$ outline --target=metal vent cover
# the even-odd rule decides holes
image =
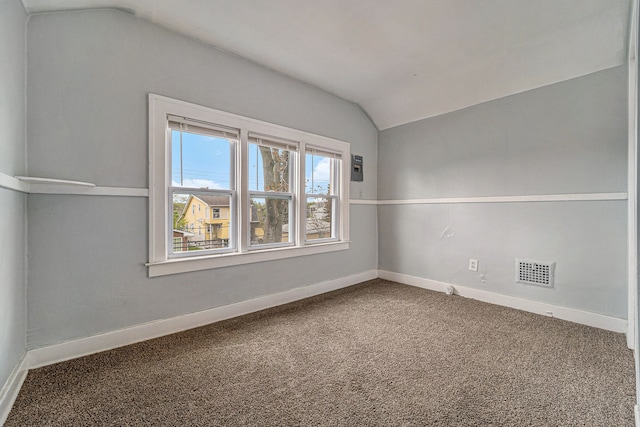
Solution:
[[[516,282],[549,288],[554,288],[555,264],[555,262],[550,263],[526,259],[516,259]]]

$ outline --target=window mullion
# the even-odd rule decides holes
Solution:
[[[337,179],[339,184],[338,191],[336,194],[339,198],[339,207],[337,211],[338,219],[336,222],[339,226],[336,230],[336,236],[339,240],[344,241],[349,240],[349,212],[350,206],[349,202],[350,180],[350,173],[346,172],[350,169],[346,168],[350,158],[350,154],[348,151],[339,161],[340,168],[337,174]]]
[[[238,252],[243,253],[248,252],[250,235],[249,224],[250,213],[249,210],[249,200],[248,181],[249,177],[247,164],[248,166],[248,132],[246,128],[240,129],[240,138],[236,166],[237,186],[236,190],[237,198],[237,210],[236,214],[237,222],[237,232]]]
[[[298,196],[296,205],[297,207],[295,214],[295,221],[297,233],[297,237],[296,244],[299,246],[304,246],[306,239],[306,202],[305,189],[306,146],[305,142],[301,142],[299,148],[300,155],[297,156],[297,183],[296,181],[297,189],[297,194]]]
[[[340,232],[342,225],[341,211],[342,205],[340,202],[340,195],[342,191],[341,177],[343,164],[343,158],[335,158],[332,162],[332,187],[330,193],[332,197],[331,201],[332,205],[332,224],[331,235],[337,239],[341,239]]]
[[[169,246],[173,244],[172,225],[172,204],[170,195],[171,191],[169,186],[171,182],[171,145],[166,143],[171,137],[171,132],[165,121],[159,120],[164,116],[160,108],[159,117],[153,117],[157,120],[158,126],[148,131],[154,138],[157,144],[150,144],[150,162],[154,167],[150,169],[150,198],[149,202],[150,212],[150,219],[152,230],[150,234],[150,261],[156,261],[166,258]],[[151,110],[155,113],[156,103],[152,102]],[[158,238],[162,233],[166,236],[162,239]]]

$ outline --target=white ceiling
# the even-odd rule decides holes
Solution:
[[[22,0],[28,12],[105,7],[125,8],[150,21],[209,43],[321,88],[360,105],[381,130],[626,63],[630,0],[294,0]]]

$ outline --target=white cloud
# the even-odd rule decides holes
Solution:
[[[177,181],[172,181],[172,186],[177,187],[198,188],[217,189],[221,189],[225,187],[213,181],[205,179],[188,178],[183,180],[183,185],[180,185]]]
[[[325,157],[318,163],[314,169],[314,181],[330,181],[330,172],[331,172],[330,168],[331,164],[330,159]]]

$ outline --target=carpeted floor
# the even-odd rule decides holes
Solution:
[[[97,425],[132,426],[308,426],[317,425],[340,426],[633,426],[634,380],[633,356],[622,335],[458,297],[378,280],[220,323],[31,371],[5,426],[76,426]]]

